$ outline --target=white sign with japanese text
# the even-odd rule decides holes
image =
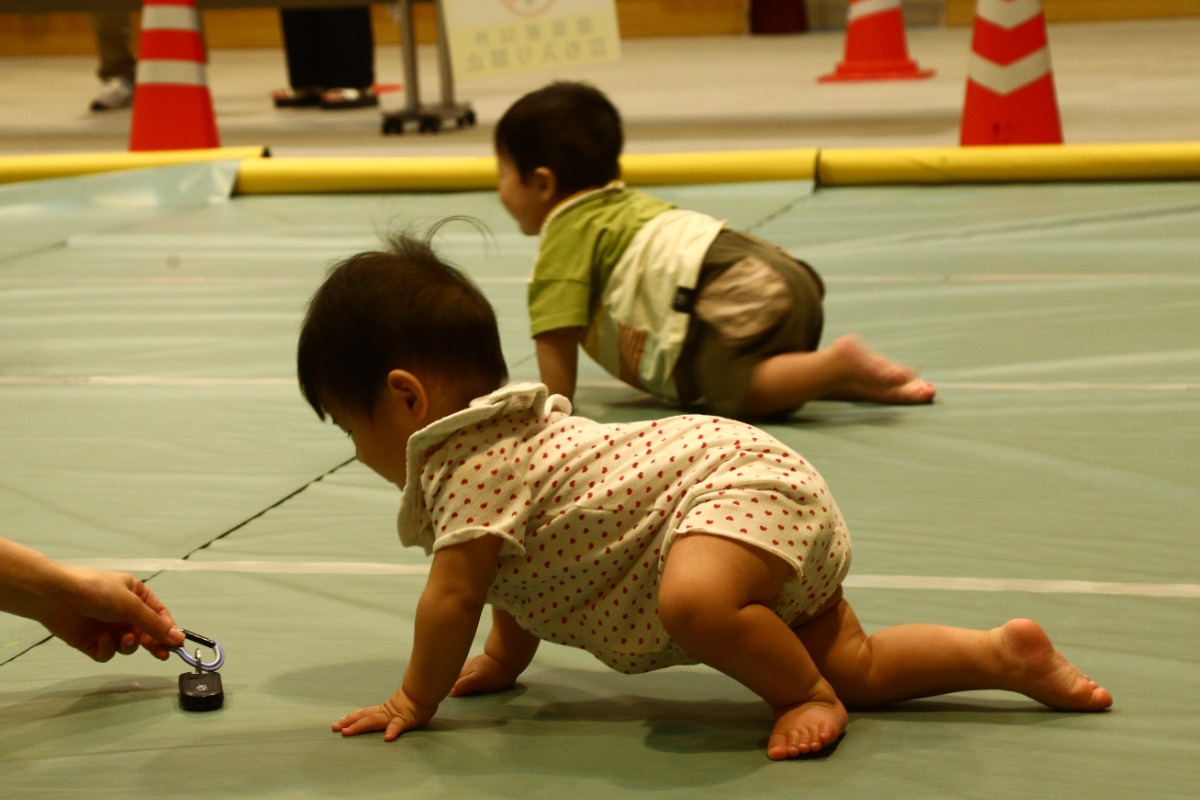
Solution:
[[[615,0],[442,0],[453,68],[457,79],[508,72],[560,68],[616,60],[621,56]]]

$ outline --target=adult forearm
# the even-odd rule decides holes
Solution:
[[[47,556],[31,549],[5,539],[0,539],[0,610],[39,621],[57,607],[69,579],[67,569]]]

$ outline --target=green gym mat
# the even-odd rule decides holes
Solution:
[[[855,331],[891,357],[915,365],[940,388],[936,404],[915,409],[817,402],[767,430],[808,457],[827,478],[854,534],[855,562],[845,591],[868,630],[915,620],[988,628],[1018,615],[1039,619],[1066,655],[1114,693],[1115,708],[1098,716],[1057,713],[1003,692],[964,693],[851,716],[846,738],[830,758],[775,765],[764,756],[771,715],[749,691],[703,666],[623,677],[581,652],[545,644],[514,692],[446,701],[430,727],[385,744],[378,734],[344,740],[328,726],[350,709],[383,701],[399,683],[410,649],[413,612],[428,561],[400,546],[395,530],[396,491],[356,462],[346,437],[311,414],[294,384],[294,344],[305,304],[330,264],[408,226],[418,231],[449,215],[472,216],[491,232],[451,223],[435,239],[441,253],[470,273],[497,307],[512,378],[536,379],[523,292],[537,242],[519,235],[492,192],[231,197],[236,165],[217,162],[0,186],[0,534],[68,561],[132,571],[146,578],[182,625],[218,639],[226,650],[224,709],[203,714],[180,710],[175,686],[184,662],[159,663],[143,653],[96,665],[26,620],[0,616],[0,797],[600,797],[1193,798],[1200,733],[1200,560],[1195,544],[1200,498],[1200,184],[1186,181],[820,188],[801,182],[651,187],[652,192],[773,240],[813,264],[827,280],[826,340]],[[577,410],[605,421],[663,416],[673,412],[585,366]]]

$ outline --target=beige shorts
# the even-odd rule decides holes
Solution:
[[[813,269],[776,246],[743,232],[724,229],[709,248],[702,266],[687,340],[675,376],[683,403],[703,402],[706,407],[723,416],[744,417],[751,378],[755,365],[772,356],[788,352],[817,350],[823,327],[823,282]]]

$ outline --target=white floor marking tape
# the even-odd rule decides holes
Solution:
[[[1200,584],[1163,583],[1101,582],[1095,581],[889,575],[850,575],[844,583],[849,588],[1077,594],[1178,598],[1200,598]],[[423,576],[429,573],[428,564],[398,564],[367,562],[296,562],[255,560],[235,561],[206,561],[175,559],[112,559],[69,560],[65,563],[99,569],[126,571],[144,574],[152,572],[212,572],[260,574],[371,575]]]
[[[1037,593],[1111,595],[1152,597],[1200,598],[1200,584],[1144,583],[996,578],[883,575],[849,575],[845,581],[847,587],[858,588]]]
[[[187,387],[212,386],[296,386],[296,378],[180,377],[176,378],[153,376],[0,376],[0,386],[85,386],[108,387]]]
[[[936,380],[935,384],[939,390],[943,389],[993,391],[1102,391],[1175,392],[1200,390],[1200,383],[1185,382],[1151,383],[1077,382],[954,382]],[[606,389],[615,389],[620,388],[634,390],[625,383],[615,380],[582,380],[577,383],[579,388]],[[0,386],[4,379],[0,378]]]
[[[427,564],[408,565],[372,562],[298,562],[253,560],[237,561],[203,561],[179,559],[115,559],[95,559],[63,560],[68,564],[106,570],[124,571],[142,574],[161,571],[278,574],[378,575],[427,575],[430,569]]]
[[[1007,284],[1030,283],[1116,283],[1195,282],[1198,276],[1182,272],[1156,273],[1027,273],[923,274],[838,275],[822,275],[823,282],[835,284],[920,284],[1002,283]],[[158,286],[187,285],[214,286],[317,286],[313,279],[306,277],[246,277],[222,275],[202,276],[162,275],[134,276],[0,276],[0,287],[70,286],[124,286],[135,285]],[[479,285],[524,285],[528,283],[528,275],[482,275],[471,278]],[[349,248],[353,253],[363,248]]]
[[[83,387],[211,387],[234,386],[294,386],[297,379],[290,377],[269,377],[247,378],[225,377],[192,377],[73,375],[47,376],[10,376],[0,376],[0,387],[78,386]],[[1023,392],[1052,391],[1123,391],[1146,392],[1184,392],[1200,390],[1200,383],[1182,382],[1131,383],[1074,381],[1070,382],[1001,382],[997,381],[979,382],[938,381],[937,388],[970,391],[1000,391]],[[578,382],[580,387],[600,389],[630,388],[624,383],[614,380],[587,380]]]
[[[287,377],[238,378],[232,377],[190,377],[74,375],[50,376],[11,376],[0,376],[0,387],[76,386],[81,387],[211,387],[234,386],[295,386],[295,378]],[[1076,381],[1070,382],[966,382],[938,381],[937,388],[970,391],[1009,391],[1014,392],[1065,391],[1187,392],[1200,390],[1200,383],[1182,382],[1129,383]],[[581,388],[607,389],[631,388],[617,380],[585,380],[578,383]]]
[[[1104,382],[954,382],[938,381],[936,385],[940,389],[996,391],[1127,391],[1160,392],[1193,391],[1200,390],[1200,383],[1126,383]]]

